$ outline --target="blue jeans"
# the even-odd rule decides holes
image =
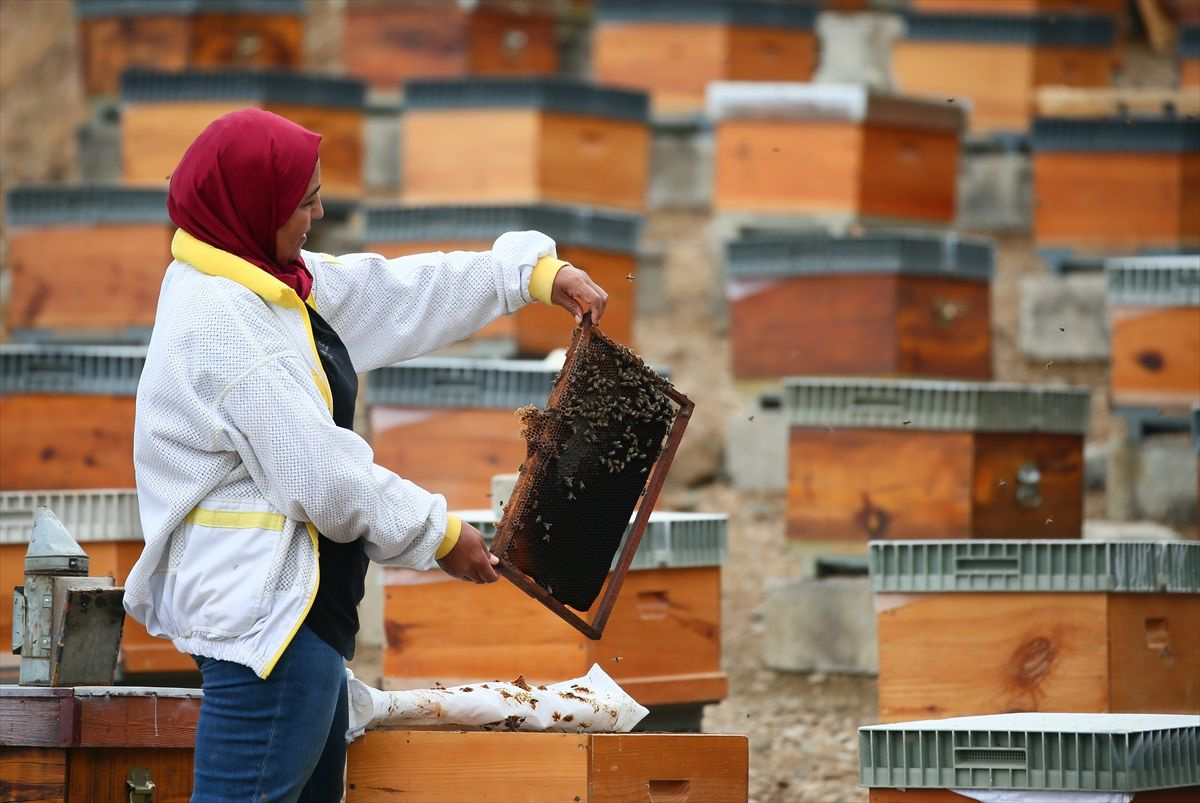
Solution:
[[[343,657],[303,625],[265,681],[244,665],[196,656],[203,678],[204,693],[195,740],[193,803],[274,802],[337,803],[343,795],[348,703]]]

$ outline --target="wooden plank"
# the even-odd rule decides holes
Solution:
[[[60,803],[66,799],[67,789],[67,751],[63,749],[31,747],[5,747],[0,753],[0,799],[14,803]]]
[[[645,209],[649,177],[650,131],[647,123],[584,115],[546,112],[540,116],[537,157],[537,194],[539,199],[563,203],[603,206],[638,211]]]
[[[899,420],[897,429],[815,429],[792,427],[790,431],[787,500],[787,538],[864,541],[870,538],[905,539],[970,538],[972,433],[955,431],[908,431]]]
[[[547,14],[520,14],[477,6],[469,16],[466,59],[468,72],[477,75],[529,75],[550,76],[558,72],[558,57],[555,18]]]
[[[6,686],[0,692],[0,746],[8,747],[68,747],[76,744],[78,735],[77,710],[72,688],[62,688]]]
[[[719,670],[715,671],[673,675],[666,675],[639,677],[622,677],[619,682],[622,689],[641,704],[651,707],[679,704],[700,704],[720,701],[728,698],[729,682],[727,674]],[[615,661],[615,656],[612,663],[604,665],[611,674]]]
[[[685,803],[689,801],[720,801],[724,803],[737,803],[748,799],[749,739],[742,735],[689,734],[598,734],[592,737],[589,803]]]
[[[134,398],[85,395],[28,394],[24,395],[0,395],[0,443],[4,443],[5,457],[0,463],[0,490],[131,488],[135,486],[132,455]]]
[[[728,40],[726,26],[700,23],[634,23],[602,21],[592,27],[592,74],[597,83],[635,88],[648,92],[655,112],[701,112],[705,106],[705,90],[708,83],[725,77]]]
[[[898,276],[894,278],[896,303],[895,324],[898,359],[894,375],[956,379],[987,380],[992,377],[990,293],[989,283],[935,278]],[[807,343],[824,345],[828,339],[817,337]]]
[[[808,82],[817,68],[818,38],[809,30],[743,26],[730,26],[726,33],[726,62],[722,79],[733,81],[761,81]]]
[[[1178,68],[1180,86],[1189,90],[1193,90],[1197,87],[1200,87],[1200,58],[1189,58],[1187,59],[1180,59]]]
[[[349,3],[344,13],[343,48],[346,74],[367,81],[372,88],[391,92],[397,90],[406,79],[421,77],[428,78],[461,76],[466,72],[466,14],[457,4],[369,3]]]
[[[1176,28],[1170,17],[1166,14],[1158,0],[1135,0],[1135,6],[1153,51],[1160,54],[1169,52],[1176,43]]]
[[[140,767],[148,770],[155,785],[154,796],[155,803],[188,803],[193,783],[193,759],[191,749],[115,748],[78,748],[70,752],[68,771],[69,781],[68,801],[113,801],[128,800],[126,779],[130,770]]]
[[[1034,93],[1038,115],[1054,117],[1085,117],[1144,116],[1155,117],[1170,113],[1200,115],[1200,96],[1186,90],[1160,87],[1098,87],[1042,86]]]
[[[462,803],[465,797],[479,803],[540,803],[544,801],[588,801],[589,750],[594,738],[585,734],[456,732],[452,731],[370,731],[352,743],[348,749],[346,803]]]
[[[1109,712],[1108,596],[1101,593],[948,593],[877,597],[879,653],[879,721],[889,722],[1024,711]]]
[[[170,71],[183,70],[187,65],[188,45],[191,33],[191,21],[184,15],[145,15],[140,14],[97,18],[81,18],[79,22],[82,75],[85,95],[89,97],[102,96],[116,97],[119,90],[119,76],[124,69],[137,67]]]
[[[319,150],[321,169],[321,193],[325,198],[360,198],[364,187],[364,123],[362,110],[357,109],[311,106],[292,104],[267,104],[266,110],[276,113],[322,136]]]
[[[79,744],[84,747],[157,748],[192,748],[202,699],[198,689],[195,697],[157,696],[151,691],[139,696],[127,695],[102,696],[90,695],[77,698],[79,710]]]
[[[636,257],[564,243],[557,243],[558,257],[588,272],[589,276],[608,293],[608,301],[601,327],[607,336],[620,343],[633,344],[635,301],[634,283],[625,278],[636,272]],[[534,303],[522,308],[514,315],[518,347],[523,354],[544,355],[556,349],[569,347],[572,332],[577,325],[571,315],[560,307],[539,303]]]
[[[1200,307],[1111,307],[1110,312],[1111,339],[1110,378],[1110,396],[1114,404],[1168,408],[1186,414],[1192,405],[1200,403],[1200,362],[1195,355],[1200,354]]]
[[[856,210],[862,214],[952,224],[957,212],[957,188],[960,146],[958,132],[931,131],[871,124],[864,127],[862,167],[858,177],[858,199]]]
[[[125,184],[164,187],[187,148],[207,125],[222,115],[244,108],[247,104],[242,101],[184,101],[174,102],[123,104],[121,116],[121,141],[122,179]]]
[[[1029,46],[970,42],[928,42],[901,39],[894,44],[892,62],[897,82],[907,93],[951,100],[970,99],[969,128],[973,132],[1026,130],[1032,117],[1034,49]],[[953,64],[955,69],[947,69],[946,64]]]
[[[1120,65],[1120,51],[1113,47],[1040,46],[1035,50],[1033,70],[1033,87],[1060,86],[1105,89],[1111,85],[1114,73]]]
[[[1110,710],[1117,712],[1176,713],[1200,713],[1200,643],[1195,636],[1200,630],[1200,594],[1113,594],[1109,596],[1110,692]]]
[[[299,68],[303,62],[304,19],[298,14],[215,13],[200,11],[191,20],[192,30],[189,59],[191,66],[202,69],[225,67],[254,68]]]
[[[1029,433],[976,433],[975,438],[975,459],[973,475],[972,538],[1078,538],[1082,536],[1083,508],[1083,435]],[[1037,504],[1031,497],[1026,504],[1019,495],[1018,475],[1022,466],[1035,466],[1040,476],[1036,489]]]
[[[441,203],[483,203],[491,201],[529,202],[539,200],[538,169],[539,112],[529,109],[449,109],[445,110],[411,110],[405,113],[402,164],[402,195],[407,204]]]

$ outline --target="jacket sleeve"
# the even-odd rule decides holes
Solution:
[[[218,413],[224,421],[224,432],[260,491],[274,507],[291,518],[312,523],[328,539],[343,542],[364,538],[367,556],[374,561],[391,565],[428,566],[447,529],[446,501],[374,463],[372,449],[357,433],[337,426],[329,416],[304,361],[297,355],[285,354],[265,359],[230,386],[218,401]]]
[[[388,259],[376,254],[353,254],[335,258],[311,255],[315,262],[314,294],[319,312],[339,334],[359,373],[408,359],[468,337],[499,316],[513,313],[533,299],[529,288],[531,271],[541,257],[555,255],[555,243],[543,233],[531,232],[508,232],[497,239],[491,250],[480,252],[435,252]]]

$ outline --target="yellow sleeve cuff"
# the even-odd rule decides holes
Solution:
[[[435,559],[440,560],[450,553],[457,543],[461,533],[462,520],[459,516],[452,514],[447,514],[447,521],[446,530],[441,543],[435,554]]]
[[[570,263],[548,255],[538,259],[533,268],[530,278],[529,292],[533,298],[547,304],[551,304],[553,284],[559,270]]]

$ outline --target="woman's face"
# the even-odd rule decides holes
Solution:
[[[320,183],[320,164],[318,160],[304,196],[298,206],[286,222],[276,231],[276,263],[285,265],[299,258],[302,247],[307,239],[307,234],[311,227],[311,221],[323,218],[324,212],[319,195]]]

